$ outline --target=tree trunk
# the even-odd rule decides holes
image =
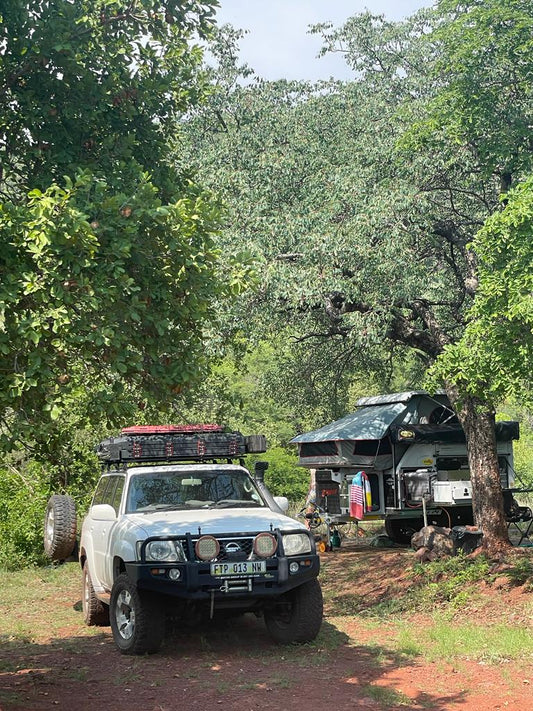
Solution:
[[[454,386],[447,385],[447,393],[451,403],[465,432],[472,486],[472,499],[475,524],[483,531],[483,547],[490,557],[497,557],[510,547],[507,525],[504,512],[502,491],[495,435],[495,422],[494,411],[484,402],[470,396],[462,396]]]

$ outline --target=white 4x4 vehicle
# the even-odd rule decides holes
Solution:
[[[208,617],[248,612],[262,615],[273,640],[282,643],[302,643],[315,639],[322,622],[322,595],[318,580],[319,562],[314,539],[305,526],[284,514],[289,503],[282,497],[272,497],[262,480],[266,463],[257,462],[254,479],[239,459],[243,453],[265,451],[264,438],[224,432],[214,425],[126,428],[120,437],[103,441],[96,450],[105,466],[82,528],[78,549],[83,581],[82,604],[87,625],[111,625],[115,643],[123,654],[156,653],[163,640],[167,613],[189,619],[199,614]],[[76,544],[75,509],[71,497],[53,495],[48,504],[45,525],[45,550],[52,559],[68,558]]]

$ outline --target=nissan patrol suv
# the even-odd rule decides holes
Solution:
[[[250,612],[263,617],[269,633],[277,643],[302,643],[315,639],[322,622],[322,594],[318,580],[319,562],[313,537],[304,525],[286,515],[288,501],[283,497],[273,497],[264,483],[265,462],[257,462],[253,478],[244,466],[243,455],[267,450],[264,436],[245,437],[238,432],[226,432],[216,425],[178,426],[135,426],[122,430],[121,435],[101,442],[96,451],[102,463],[102,474],[82,526],[80,541],[76,544],[76,511],[71,496],[52,496],[47,507],[45,522],[45,551],[51,559],[66,559],[76,547],[82,573],[82,602],[85,622],[89,625],[110,625],[117,648],[124,654],[156,653],[163,640],[168,616],[195,619]]]

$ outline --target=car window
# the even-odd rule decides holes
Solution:
[[[111,503],[116,512],[118,512],[120,505],[125,482],[125,478],[126,477],[122,476],[115,477],[116,481],[116,486]]]
[[[181,472],[154,473],[131,476],[126,512],[150,510],[156,508],[206,508],[224,502],[228,505],[234,504],[240,506],[265,506],[264,502],[249,476],[239,471],[205,471],[191,473]]]
[[[110,477],[102,477],[98,483],[93,497],[92,506],[96,505],[106,503],[105,499],[106,491],[110,482]]]
[[[117,513],[119,508],[124,484],[124,476],[118,475],[114,476],[106,476],[101,478],[97,486],[93,499],[92,505],[103,504],[110,504]]]

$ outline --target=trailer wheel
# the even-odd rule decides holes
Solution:
[[[423,520],[420,516],[415,518],[401,518],[397,519],[387,518],[385,520],[385,530],[388,537],[397,544],[410,544],[412,535],[423,527]]]
[[[280,644],[295,644],[309,642],[315,639],[320,629],[323,615],[323,599],[320,584],[316,578],[280,596],[273,605],[265,610],[264,617],[267,629],[274,641]]]
[[[52,495],[47,504],[44,528],[44,548],[46,556],[53,560],[63,560],[69,557],[75,549],[77,528],[76,506],[73,498],[65,495]]]

